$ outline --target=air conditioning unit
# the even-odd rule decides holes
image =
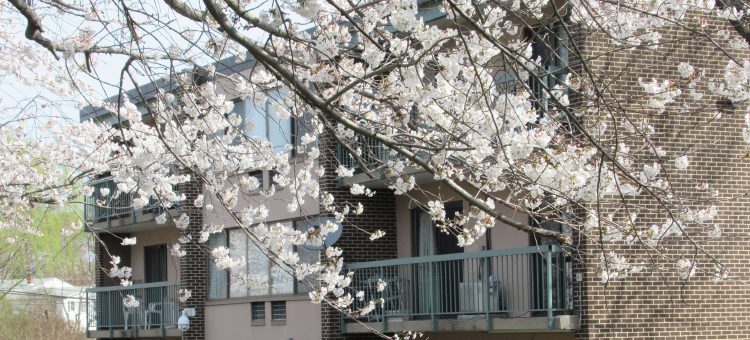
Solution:
[[[485,282],[481,281],[473,281],[461,282],[459,285],[459,308],[461,313],[473,314],[486,312],[485,305],[488,299],[485,295],[485,292],[489,292],[489,308],[490,312],[497,311],[499,310],[499,306],[498,287],[500,286],[491,276],[490,281],[490,286],[488,290],[485,290]]]

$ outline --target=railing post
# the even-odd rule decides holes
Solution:
[[[482,260],[484,263],[484,267],[483,271],[484,273],[483,277],[484,285],[484,299],[486,323],[486,327],[488,332],[492,330],[492,320],[490,317],[491,302],[490,293],[490,279],[491,261],[492,257],[486,257]]]
[[[112,297],[112,292],[107,292],[107,302],[108,312],[107,316],[110,321],[109,323],[108,321],[109,327],[109,333],[110,339],[113,335],[113,329],[112,325],[113,321],[112,306],[113,302]]]
[[[89,293],[87,288],[85,291],[86,306],[86,310],[85,314],[86,320],[85,324],[86,330],[85,332],[87,337],[89,337],[90,322],[89,307]]]
[[[133,332],[135,337],[139,337],[139,316],[142,316],[143,313],[139,313],[138,308],[143,308],[144,308],[147,300],[146,296],[147,292],[147,289],[141,288],[133,291],[134,296],[138,299],[140,299],[140,303],[139,307],[137,308],[133,308],[134,313],[133,314]],[[141,294],[137,294],[140,289]]]
[[[342,312],[337,309],[335,311],[337,312],[339,316],[340,328],[340,333],[342,334],[346,334],[346,329],[347,329],[345,317],[343,312]],[[348,272],[346,266],[343,268],[343,272]],[[356,277],[356,272],[355,275]]]
[[[554,325],[553,312],[553,300],[552,293],[553,289],[552,287],[553,283],[552,276],[552,247],[550,244],[547,248],[545,255],[547,266],[546,274],[547,278],[547,305],[548,329],[552,329]]]
[[[346,325],[344,315],[344,313],[340,312],[339,311],[340,325],[341,333],[344,334],[346,333]]]
[[[387,309],[386,302],[386,297],[385,295],[386,289],[383,289],[380,293],[381,298],[383,303],[381,307],[382,329],[383,333],[387,332],[387,326],[386,307]],[[383,267],[382,265],[379,269],[380,275],[379,273],[380,280],[383,280],[387,282],[384,278],[384,272]],[[392,287],[387,287],[387,289],[392,289]]]
[[[165,292],[167,296],[175,296],[176,298],[177,294],[173,294],[174,286],[169,286],[159,290],[160,296],[161,307],[159,311],[160,319],[160,325],[161,323],[160,330],[163,338],[166,336],[166,329],[165,308],[167,307],[166,302],[166,297],[164,296]]]
[[[436,282],[434,272],[435,271],[434,266],[437,262],[428,262],[428,278],[430,283],[429,288],[430,286],[430,313],[432,325],[432,330],[433,332],[437,331],[437,320],[435,314],[436,304],[437,306],[436,299],[435,288]]]

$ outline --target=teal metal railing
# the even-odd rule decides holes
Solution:
[[[483,316],[488,331],[492,331],[492,319],[508,317],[547,317],[547,327],[553,329],[555,315],[569,314],[572,310],[572,290],[570,284],[571,270],[569,256],[557,245],[544,245],[521,248],[493,250],[356,263],[345,265],[344,271],[354,271],[351,288],[356,291],[365,291],[365,299],[354,303],[352,310],[357,310],[372,300],[382,299],[382,303],[371,313],[353,319],[342,317],[342,330],[346,333],[346,324],[353,322],[381,323],[381,331],[388,332],[388,322],[408,320],[432,320],[432,331],[437,331],[438,319],[463,319],[474,316]],[[379,280],[386,283],[386,288],[379,292],[377,288]]]
[[[110,338],[115,330],[131,330],[134,336],[138,336],[139,331],[146,329],[160,329],[164,337],[168,328],[175,328],[179,314],[179,282],[155,282],[157,283],[135,284],[128,286],[114,286],[89,288],[86,292],[87,331],[110,331]],[[126,307],[123,299],[131,294],[138,302],[138,307]]]
[[[101,178],[88,183],[94,190],[93,194],[85,198],[84,203],[84,221],[95,223],[104,222],[111,222],[114,220],[128,218],[132,220],[128,223],[138,223],[138,212],[159,212],[161,208],[156,199],[150,198],[148,205],[142,209],[136,210],[132,206],[134,196],[133,192],[119,192],[115,183],[111,177]],[[105,188],[109,190],[108,195],[103,195],[101,191]],[[173,203],[176,207],[179,203]]]
[[[133,214],[132,204],[133,198],[132,193],[122,192],[118,194],[117,186],[111,177],[91,181],[89,184],[94,190],[93,194],[85,198],[85,202],[84,217],[86,221],[96,222],[100,222],[108,220],[130,216]],[[102,189],[109,189],[109,194],[105,196],[101,192]]]
[[[358,157],[368,170],[371,170],[380,166],[390,159],[395,159],[395,157],[390,155],[389,151],[378,141],[369,137],[357,136],[357,142],[350,144],[349,147],[354,151],[358,150],[362,153]],[[347,168],[360,169],[360,164],[354,156],[341,144],[337,144],[337,156],[339,163]]]

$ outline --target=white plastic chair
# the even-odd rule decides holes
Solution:
[[[135,316],[136,316],[137,308],[130,308],[123,306],[124,324],[124,329],[128,331],[129,317],[131,313]]]
[[[150,329],[151,323],[151,314],[162,315],[162,303],[160,302],[153,302],[148,304],[147,308],[144,312],[144,319],[145,329]]]

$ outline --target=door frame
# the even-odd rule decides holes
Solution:
[[[168,264],[167,243],[157,244],[145,246],[143,247],[144,265],[144,283],[161,282],[168,281]],[[150,281],[149,278],[150,274],[149,273],[149,260],[147,257],[148,252],[152,249],[161,249],[163,253],[162,259],[163,271],[163,280],[157,281]]]
[[[459,284],[463,279],[463,266],[458,264],[448,269],[447,267],[436,270],[432,281],[428,282],[421,280],[428,268],[421,264],[413,267],[411,275],[415,278],[412,282],[412,289],[420,294],[413,294],[411,304],[420,313],[427,313],[431,310],[436,310],[455,309],[457,312],[459,307],[458,294]],[[411,253],[412,257],[420,257],[420,214],[426,210],[419,206],[410,210],[411,234]],[[444,289],[456,290],[452,294],[448,294],[454,298],[446,300],[433,301],[429,299],[431,292],[439,289],[446,290]],[[464,208],[462,200],[444,203],[444,207],[447,215],[449,211],[458,211],[463,213]],[[433,246],[437,256],[437,246],[438,235],[442,235],[433,227],[432,232],[434,233]],[[449,282],[450,278],[457,280],[456,282]],[[441,318],[456,316],[442,315]],[[460,248],[462,253],[465,250]]]
[[[411,257],[419,257],[419,241],[420,237],[419,228],[419,213],[425,211],[422,207],[418,206],[410,209],[410,215]],[[463,202],[464,201],[460,200],[444,203],[444,207],[446,212],[451,209],[457,209],[463,214]],[[434,246],[437,247],[436,243]]]

